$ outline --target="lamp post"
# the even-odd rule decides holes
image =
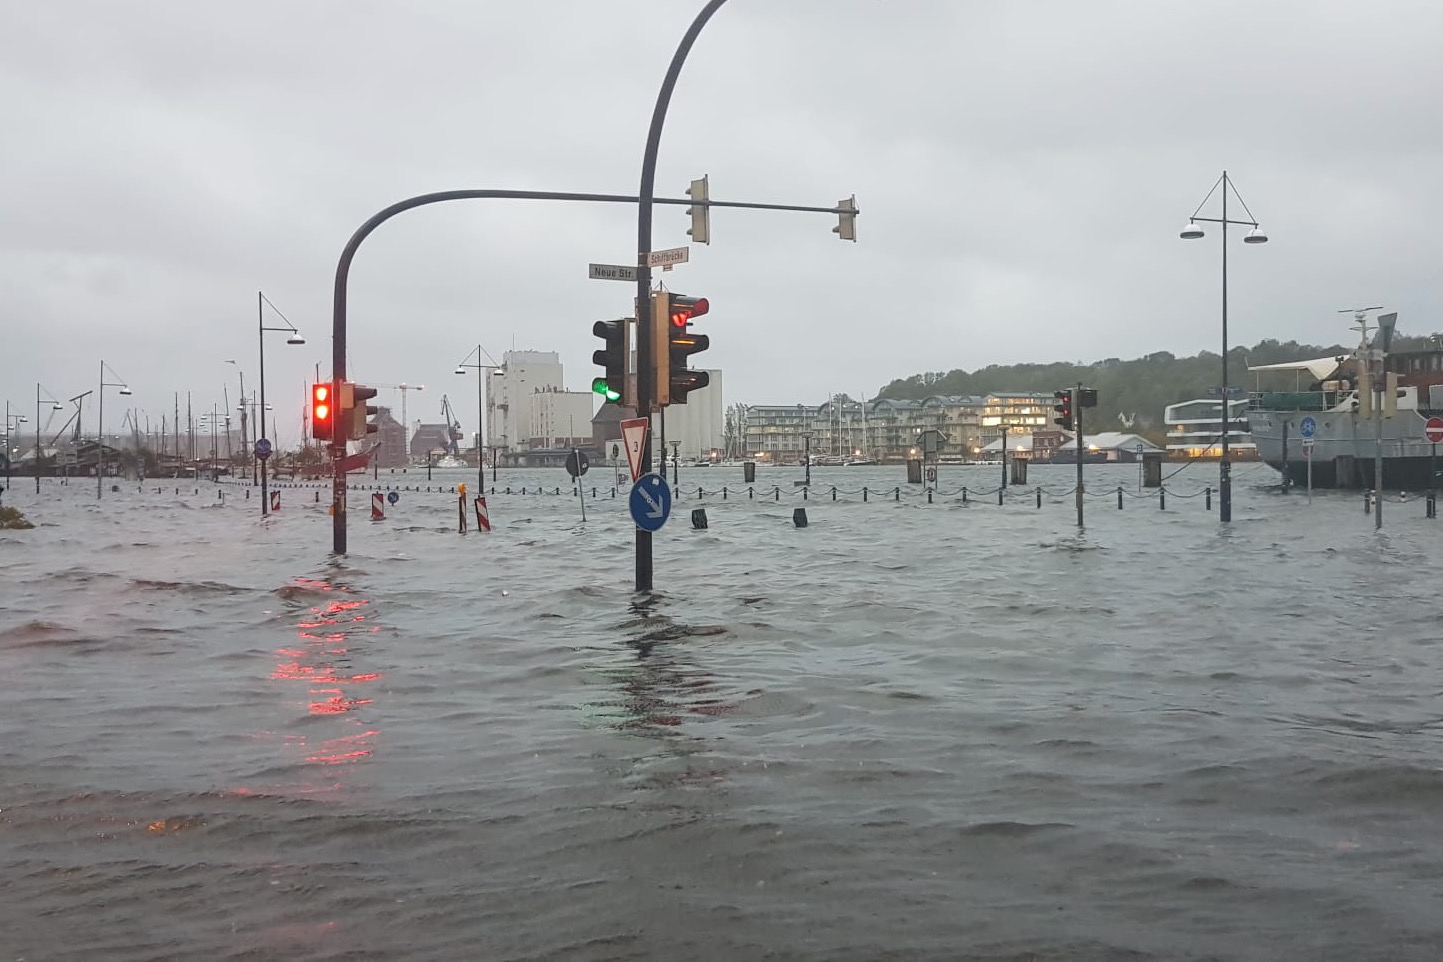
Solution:
[[[100,372],[99,389],[97,392],[98,402],[97,457],[96,463],[97,495],[98,500],[102,497],[103,453],[104,449],[103,418],[103,408],[104,388],[110,386],[117,387],[120,395],[127,396],[133,393],[126,383],[101,359],[100,364]],[[106,382],[105,375],[107,370],[119,380],[115,382]]]
[[[11,444],[11,428],[20,423],[26,423],[28,419],[21,415],[10,415],[10,405],[7,399],[6,406],[5,447],[4,451],[5,461],[5,489],[9,489],[11,474],[11,459],[12,455]]]
[[[1233,184],[1225,169],[1221,176],[1196,210],[1179,236],[1186,240],[1200,239],[1205,234],[1198,222],[1221,224],[1222,256],[1222,297],[1221,302],[1222,356],[1221,412],[1222,416],[1222,447],[1219,471],[1219,521],[1231,522],[1231,491],[1229,443],[1232,423],[1228,378],[1228,359],[1227,232],[1228,225],[1250,226],[1251,230],[1242,238],[1246,244],[1263,244],[1268,240]],[[1218,218],[1200,217],[1198,213],[1217,190],[1222,186],[1222,216]],[[1249,219],[1228,219],[1228,195],[1231,191],[1246,212]]]
[[[40,494],[40,463],[42,447],[40,420],[40,407],[42,388],[41,384],[37,381],[36,402],[36,412],[35,431],[36,435],[35,458],[35,473],[36,493]],[[53,406],[52,410],[56,412],[63,410],[63,406],[48,390],[44,390],[44,394],[49,398]]]
[[[488,369],[497,371],[499,376],[506,374],[504,365],[496,363],[495,359],[478,343],[475,349],[467,354],[456,366],[455,373],[463,376],[468,368],[476,368],[478,378],[478,420],[477,443],[478,473],[478,494],[484,492],[484,435],[485,413],[485,373]],[[492,361],[490,365],[480,362],[483,355]],[[495,454],[493,450],[493,482],[495,479]],[[476,362],[468,363],[474,355]]]
[[[262,291],[258,291],[258,328],[260,392],[258,409],[257,442],[265,438],[265,413],[267,409],[265,401],[264,333],[268,331],[289,331],[291,335],[287,340],[288,345],[304,345],[305,340],[291,323],[265,296]],[[261,511],[263,518],[269,515],[267,458],[260,458],[260,474],[262,491],[261,502]],[[268,304],[273,312],[285,322],[286,327],[267,327],[264,323],[264,308]]]
[[[225,362],[237,366],[240,385],[240,391],[237,409],[240,413],[241,429],[241,456],[242,464],[248,457],[254,467],[254,455],[250,451],[248,435],[248,415],[244,385],[244,375],[236,360],[230,359]],[[253,469],[249,480],[254,477],[255,473]]]

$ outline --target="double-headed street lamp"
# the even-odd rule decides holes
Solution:
[[[12,428],[21,423],[26,423],[28,419],[22,415],[17,414],[13,415],[9,412],[10,405],[7,399],[6,406],[5,443],[4,455],[5,459],[5,489],[9,489],[10,483],[12,451],[11,436]]]
[[[455,374],[464,375],[467,368],[476,368],[478,377],[478,421],[477,444],[478,472],[478,495],[484,490],[484,434],[485,412],[485,372],[489,370],[497,371],[499,376],[505,374],[505,367],[497,362],[479,343],[456,367]],[[480,362],[483,355],[493,361],[489,365]],[[493,451],[493,481],[495,477],[495,455]],[[468,363],[473,356],[477,359],[475,363]],[[450,428],[447,424],[448,437]]]
[[[1232,428],[1231,402],[1228,378],[1228,360],[1227,229],[1229,225],[1250,226],[1251,230],[1242,238],[1246,244],[1263,244],[1268,240],[1234,186],[1225,169],[1221,176],[1190,218],[1187,225],[1180,233],[1180,238],[1190,240],[1203,238],[1205,232],[1198,222],[1216,223],[1221,225],[1222,254],[1222,366],[1221,402],[1222,446],[1219,474],[1219,521],[1231,522],[1231,491],[1229,441]],[[1218,218],[1202,217],[1198,213],[1217,190],[1222,187],[1222,216]],[[1234,195],[1250,219],[1228,219],[1228,192]]]
[[[292,345],[304,345],[305,340],[291,323],[265,296],[262,291],[258,291],[258,329],[260,396],[257,413],[259,418],[256,431],[257,445],[263,440],[269,441],[265,436],[265,413],[267,409],[265,402],[264,334],[268,331],[289,331],[291,335],[286,343]],[[260,472],[262,492],[261,503],[261,511],[263,518],[269,515],[267,456],[260,458]],[[264,323],[264,308],[268,304],[273,312],[285,322],[286,327],[267,327]]]
[[[42,445],[40,421],[40,407],[42,390],[53,406],[52,410],[58,412],[63,410],[63,406],[48,390],[44,390],[41,384],[37,381],[36,402],[36,411],[35,432],[36,436],[35,455],[35,473],[36,493],[40,494],[40,464],[42,453]]]
[[[103,406],[104,387],[118,387],[118,394],[128,396],[133,393],[126,383],[102,359],[100,363],[100,371],[99,390],[97,391],[98,403],[97,454],[96,460],[97,499],[102,498],[102,480],[104,460]],[[105,374],[108,369],[111,375],[117,378],[117,382],[109,382],[105,380]]]

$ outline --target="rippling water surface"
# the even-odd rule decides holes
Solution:
[[[330,560],[330,520],[310,489],[283,489],[283,510],[265,522],[241,485],[122,483],[97,502],[93,484],[17,481],[5,498],[38,525],[0,537],[0,959],[1414,959],[1443,958],[1443,688],[1437,591],[1443,560],[1443,523],[1424,521],[1422,503],[1388,504],[1381,536],[1355,494],[1275,494],[1266,468],[1239,469],[1232,526],[1223,529],[1197,496],[1213,469],[1193,468],[1173,480],[1165,512],[1129,466],[1096,468],[1085,533],[1074,528],[1069,468],[1033,467],[1045,503],[1024,487],[996,505],[997,468],[947,468],[933,505],[894,468],[817,470],[808,502],[791,486],[798,469],[764,471],[750,500],[737,471],[682,469],[687,496],[656,540],[657,596],[632,597],[632,525],[599,468],[584,524],[561,471],[502,471],[489,534],[457,534],[454,495],[405,490],[385,521],[372,522],[353,492],[348,558]],[[805,504],[811,526],[794,528],[791,510]],[[418,472],[380,483],[426,485]],[[700,502],[711,526],[686,524]]]

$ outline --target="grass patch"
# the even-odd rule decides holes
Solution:
[[[12,507],[0,507],[0,529],[30,529],[34,527],[18,510]]]

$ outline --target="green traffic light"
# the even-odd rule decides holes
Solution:
[[[598,377],[593,379],[592,385],[592,389],[594,393],[601,395],[609,402],[614,402],[619,401],[621,397],[620,393],[612,389],[605,377]]]

